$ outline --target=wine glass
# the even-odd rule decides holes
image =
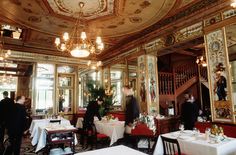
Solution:
[[[184,124],[180,124],[179,127],[179,128],[181,132],[181,134],[184,130]]]
[[[210,128],[206,128],[205,131],[205,137],[208,142],[209,138],[211,130]]]
[[[194,135],[197,137],[198,137],[200,132],[197,128],[193,128]]]

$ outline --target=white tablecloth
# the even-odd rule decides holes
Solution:
[[[49,126],[47,125],[45,126],[40,126],[38,131],[39,135],[39,137],[35,152],[37,152],[44,148],[46,145],[46,132],[45,128]],[[70,126],[58,125],[58,127],[55,126],[55,128],[59,129],[61,127],[65,128],[64,127],[70,128]],[[75,146],[78,142],[76,135],[75,133],[74,137],[75,135]]]
[[[123,138],[124,134],[124,129],[125,131],[124,124],[126,122],[122,121],[94,121],[94,123],[96,127],[98,133],[101,133],[106,135],[109,136],[111,141],[110,140],[110,145],[111,145],[117,141],[118,139]]]
[[[217,143],[211,144],[213,143],[209,143],[209,140],[207,141],[204,134],[201,133],[198,137],[196,137],[188,130],[189,131],[184,131],[181,135],[179,131],[165,134],[161,135],[168,138],[170,138],[177,139],[179,143],[181,151],[181,153],[188,155],[236,155],[236,139],[234,138],[228,138],[227,140]],[[154,155],[163,155],[163,146],[161,137],[159,135],[158,140],[154,151]]]
[[[77,155],[148,155],[144,153],[138,151],[122,145],[120,145],[118,146],[110,147],[102,149],[101,149],[85,152],[74,154]]]
[[[44,134],[42,135],[43,134],[41,133],[45,133],[41,131],[41,128],[44,128],[49,125],[50,120],[48,119],[42,119],[38,120],[33,120],[32,122],[29,130],[31,134],[31,139],[32,137],[31,143],[33,146],[39,143],[44,143],[46,144],[46,137]],[[63,119],[61,121],[61,125],[63,125],[67,126],[71,125],[69,120]],[[40,139],[44,141],[39,141],[39,139]],[[45,137],[41,137],[39,136],[45,136]],[[45,140],[43,140],[44,138]]]

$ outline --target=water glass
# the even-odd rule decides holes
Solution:
[[[181,134],[184,130],[184,124],[180,124],[179,127],[179,128],[181,132]]]
[[[197,128],[193,128],[193,130],[195,137],[198,137],[200,132]]]

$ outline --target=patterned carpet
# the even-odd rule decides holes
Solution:
[[[24,137],[22,142],[21,149],[21,155],[36,155],[35,150],[36,149],[32,146],[31,141],[31,140],[30,136],[25,136],[27,137]],[[81,148],[83,147],[79,144],[78,143],[75,147],[75,152],[77,153],[86,151],[91,150],[91,147],[90,146],[86,148]],[[37,155],[42,155],[47,154],[43,152],[46,151],[42,149],[41,151],[37,152]],[[105,146],[98,145],[98,149],[99,148],[105,147]],[[78,141],[79,139],[79,137],[81,136],[77,135]]]

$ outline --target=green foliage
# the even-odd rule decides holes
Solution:
[[[103,98],[104,102],[100,108],[99,111],[101,115],[102,116],[106,115],[107,111],[108,113],[109,111],[116,101],[114,103],[113,100],[114,95],[111,95],[109,96],[105,94],[105,90],[104,88],[97,85],[95,81],[90,81],[87,83],[87,87],[89,94],[90,92],[90,101],[95,100],[100,97]]]

